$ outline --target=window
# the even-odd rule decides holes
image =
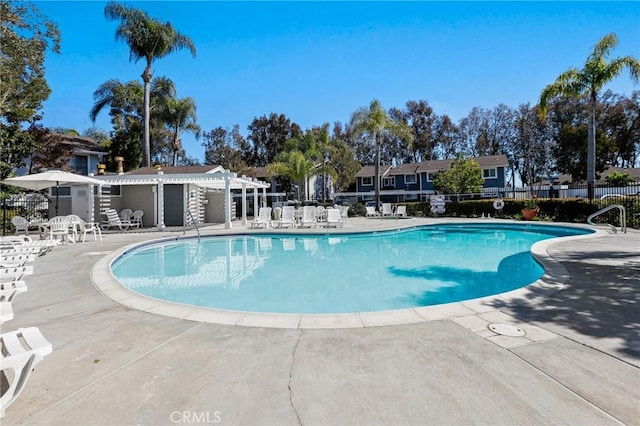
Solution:
[[[102,185],[101,195],[105,196],[106,195],[114,196],[118,197],[121,196],[121,186],[117,185]],[[94,195],[97,195],[97,186],[94,186]]]
[[[486,179],[495,179],[497,176],[497,170],[494,168],[490,169],[483,169],[483,177]]]
[[[371,177],[362,177],[361,180],[362,185],[365,186],[372,186],[373,184],[373,178]]]
[[[88,169],[88,156],[74,156],[72,162],[73,167],[75,173],[83,175],[88,175],[89,170]]]
[[[405,178],[405,184],[415,184],[416,182],[416,176],[415,174],[411,174],[409,175],[405,175],[404,180]]]
[[[54,197],[56,196],[61,197],[67,197],[71,196],[71,191],[69,186],[61,186],[58,188],[54,187],[50,188],[50,195]]]
[[[428,172],[427,175],[427,181],[429,182],[433,182],[437,173],[438,172]]]
[[[395,187],[395,177],[387,177],[383,179],[383,186],[386,187]]]

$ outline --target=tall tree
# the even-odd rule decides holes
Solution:
[[[618,40],[614,32],[606,35],[597,43],[588,57],[582,69],[571,68],[560,75],[555,82],[545,87],[541,94],[539,103],[540,107],[540,113],[543,118],[546,114],[549,100],[559,95],[566,96],[579,96],[585,93],[589,98],[589,115],[587,141],[587,172],[588,194],[589,200],[593,200],[595,180],[596,148],[595,117],[598,100],[598,91],[627,68],[634,82],[640,80],[640,62],[637,58],[630,56],[619,57],[609,60],[611,50],[617,46]]]
[[[105,16],[112,20],[119,20],[120,22],[115,34],[116,40],[124,40],[130,48],[130,59],[136,62],[143,58],[146,62],[146,66],[142,74],[144,85],[144,106],[143,139],[144,143],[143,166],[149,166],[151,157],[150,140],[150,88],[152,77],[151,68],[154,60],[162,58],[176,51],[187,48],[195,58],[196,52],[195,45],[191,39],[175,30],[169,22],[163,23],[148,16],[146,12],[111,1],[105,8]]]
[[[267,167],[267,174],[270,179],[273,176],[283,176],[288,178],[295,183],[303,183],[304,192],[303,196],[306,200],[309,192],[307,187],[308,183],[308,177],[315,171],[315,165],[313,161],[308,158],[301,152],[297,150],[290,151],[283,151],[277,156],[274,162]]]
[[[368,107],[363,107],[357,110],[352,114],[350,122],[351,131],[356,135],[362,135],[375,145],[375,189],[376,209],[379,210],[380,200],[380,157],[382,140],[385,134],[389,134],[404,138],[411,144],[413,141],[413,135],[410,127],[391,119],[378,100],[374,99]]]
[[[190,97],[181,99],[171,98],[167,99],[160,112],[162,118],[169,128],[171,132],[171,140],[170,145],[173,152],[173,166],[176,166],[178,162],[178,154],[182,149],[180,135],[185,131],[193,132],[198,140],[201,128],[197,123],[196,107],[195,100]]]
[[[283,151],[287,140],[299,137],[302,133],[300,127],[283,114],[278,114],[272,113],[268,116],[256,117],[248,127],[249,133],[247,138],[251,143],[248,151],[243,153],[248,164],[252,166],[266,166],[273,161],[278,154]]]
[[[31,3],[0,0],[0,179],[6,178],[12,169],[24,165],[24,160],[37,148],[37,143],[32,134],[24,130],[25,126],[40,120],[42,105],[51,92],[45,77],[45,57],[48,52],[60,53],[60,34],[56,24],[49,20]]]

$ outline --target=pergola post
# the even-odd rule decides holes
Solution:
[[[247,216],[246,212],[247,210],[246,187],[246,183],[243,183],[241,192],[242,196],[242,225],[246,227],[247,221]]]
[[[232,229],[231,216],[231,204],[232,200],[231,195],[231,181],[229,177],[225,177],[225,194],[224,198],[225,218],[225,229]]]
[[[156,226],[159,231],[165,229],[164,216],[164,183],[162,178],[163,172],[158,170],[157,191],[157,213],[158,215],[157,220],[157,224]]]
[[[258,187],[254,185],[253,190],[254,201],[253,206],[253,216],[254,220],[258,218],[259,207],[258,202],[259,202],[258,197]]]

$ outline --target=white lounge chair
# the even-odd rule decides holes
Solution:
[[[4,417],[5,411],[16,399],[22,391],[36,364],[40,362],[43,358],[52,352],[52,345],[43,336],[37,327],[31,327],[27,328],[22,328],[15,331],[1,334],[0,338],[2,349],[0,357],[2,372],[7,380],[11,379],[11,381],[0,398],[0,418]],[[12,374],[7,371],[12,369]]]
[[[16,281],[6,282],[0,283],[0,302],[12,302],[16,295],[27,291],[28,289],[25,282],[21,280]]]
[[[35,261],[37,255],[33,254],[26,254],[4,255],[0,255],[0,267],[6,268],[17,267],[25,266],[26,263]]]
[[[301,221],[299,227],[311,226],[316,227],[315,207],[313,206],[304,206],[303,209],[303,213]]]
[[[382,206],[382,216],[393,216],[392,204],[390,203],[383,203]]]
[[[17,235],[21,232],[28,236],[29,234],[29,222],[26,218],[19,216],[14,216],[12,219],[12,223],[16,230],[15,236],[16,235]]]
[[[396,207],[396,212],[395,214],[397,217],[402,216],[400,217],[405,217],[407,216],[406,207],[405,205],[400,205]]]
[[[0,301],[0,324],[2,324],[14,318],[14,315],[12,307],[12,303],[9,301]]]
[[[107,221],[103,221],[100,226],[104,230],[117,227],[119,229],[123,231],[129,229],[132,224],[128,221],[122,221],[120,217],[115,209],[106,209],[104,213],[107,217]]]
[[[295,206],[283,206],[280,220],[274,221],[273,225],[279,228],[286,227],[294,227],[295,223]]]
[[[0,282],[4,282],[17,281],[22,280],[25,275],[29,275],[33,274],[33,266],[23,266],[19,267],[0,268]]]
[[[329,227],[333,226],[338,227],[342,227],[343,225],[343,220],[339,210],[337,209],[327,209],[327,215],[326,226]]]
[[[370,217],[374,217],[380,215],[378,214],[380,213],[376,212],[375,207],[370,206],[366,206],[366,212],[365,216]]]
[[[55,240],[38,240],[34,241],[29,237],[0,237],[0,255],[36,254],[36,255],[41,256],[45,254],[58,244]]]
[[[257,218],[250,222],[250,228],[259,228],[263,225],[267,229],[271,224],[271,211],[272,211],[271,207],[261,207]]]

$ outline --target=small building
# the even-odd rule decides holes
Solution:
[[[193,223],[225,223],[226,228],[231,228],[235,213],[232,190],[239,190],[242,195],[242,222],[246,225],[246,199],[247,191],[252,191],[255,205],[259,204],[259,190],[264,198],[269,184],[246,177],[239,177],[220,166],[210,166],[152,167],[145,167],[118,175],[95,176],[104,182],[94,210],[94,215],[99,215],[109,207],[119,211],[125,208],[144,211],[143,226],[147,227],[154,226],[160,229],[170,226],[184,226]]]

